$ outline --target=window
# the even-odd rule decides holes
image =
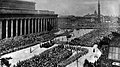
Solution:
[[[108,58],[111,59],[116,60],[120,60],[120,48],[118,47],[110,47],[109,52]]]

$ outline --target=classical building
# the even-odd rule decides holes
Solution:
[[[38,33],[46,31],[50,31],[57,28],[57,17],[58,15],[53,12],[55,11],[41,10],[35,10],[35,2],[28,1],[18,0],[0,0],[0,39],[8,38],[17,36],[30,34],[34,33]]]

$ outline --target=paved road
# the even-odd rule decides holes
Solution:
[[[100,51],[97,47],[84,47],[82,48],[87,48],[89,50],[87,54],[78,59],[78,67],[83,67],[83,65],[86,58],[89,62],[93,63],[98,60],[102,53]],[[66,66],[67,67],[77,67],[77,62],[76,61]],[[95,49],[95,52],[93,52],[93,49]],[[77,52],[73,53],[76,54],[76,53]],[[96,55],[97,57],[98,58],[95,57]]]
[[[32,57],[35,55],[37,55],[41,53],[46,50],[48,49],[44,48],[40,48],[39,45],[39,44],[36,45],[31,47],[31,50],[34,52],[30,53],[30,47],[25,49],[24,49],[14,52],[1,56],[4,57],[10,57],[14,58],[10,60],[11,65],[12,63],[11,67],[19,61],[20,61],[31,58]],[[73,32],[75,36],[75,37],[72,38],[78,37],[84,35],[84,34],[89,32],[93,30],[94,29],[80,29],[82,30],[77,30],[79,31],[75,30]],[[66,41],[66,39],[64,36],[63,39],[64,40]],[[58,44],[54,45],[53,47],[57,45]],[[60,39],[63,37],[59,38]],[[52,48],[52,47],[51,46],[51,48]],[[4,67],[5,67],[5,66],[4,65]]]

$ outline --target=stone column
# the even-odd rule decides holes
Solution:
[[[32,19],[32,34],[33,32],[33,27],[34,19]]]
[[[2,39],[2,20],[0,20],[0,39]]]
[[[13,37],[13,18],[11,21],[11,37]]]
[[[53,26],[56,27],[56,19],[55,17]]]
[[[55,19],[54,17],[53,20],[53,26],[54,28]]]
[[[58,27],[58,18],[55,18],[55,24],[54,22],[55,26],[55,29],[59,28]]]
[[[53,28],[53,18],[51,18],[51,23],[50,23]]]
[[[47,30],[47,24],[49,19],[47,19],[46,22],[46,32]]]
[[[50,24],[53,28],[53,18],[51,18],[51,20]]]
[[[40,32],[40,19],[38,19],[38,32]]]
[[[18,36],[18,19],[16,19],[16,36]]]
[[[55,28],[55,24],[56,20],[54,17],[53,22],[53,28]]]
[[[44,17],[44,21],[43,24],[44,28],[43,31],[45,31],[46,27],[46,19]]]
[[[24,19],[24,35],[26,35],[26,19]]]
[[[41,19],[41,33],[43,31],[42,27],[43,21],[43,19]]]
[[[28,19],[28,34],[30,34],[30,19]]]
[[[46,23],[47,19],[45,17],[44,24],[44,31],[46,31]]]
[[[50,24],[52,27],[52,17],[50,20]]]
[[[8,20],[6,20],[6,38],[8,38]]]
[[[54,17],[52,20],[52,25],[54,28]]]
[[[37,33],[37,20],[36,18],[34,24],[35,22],[35,33]]]
[[[43,31],[45,31],[46,25],[46,19],[44,17],[44,21],[43,24],[44,28]]]
[[[22,35],[22,31],[23,25],[22,27],[23,23],[21,18],[20,22],[20,26],[21,24],[20,29],[20,35]]]

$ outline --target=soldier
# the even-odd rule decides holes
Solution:
[[[3,65],[8,66],[6,67],[10,67],[10,65],[11,65],[8,60],[13,59],[10,57],[6,58],[2,58],[0,59],[1,61],[1,66],[3,67]]]
[[[107,37],[103,37],[103,39],[99,42],[98,47],[98,48],[102,48],[103,45],[109,45],[109,44],[111,40],[111,39]]]
[[[93,67],[95,66],[91,63],[86,59],[85,58],[85,62],[83,66],[86,67]]]

